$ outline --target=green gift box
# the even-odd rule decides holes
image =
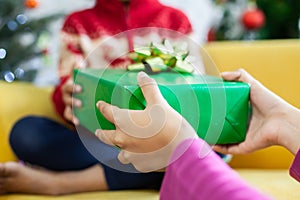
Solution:
[[[182,74],[174,72],[164,72],[159,74],[149,75],[157,81],[160,91],[169,104],[187,120],[194,128],[199,136],[210,144],[229,144],[242,142],[245,138],[249,112],[249,95],[250,89],[248,84],[240,82],[227,82],[218,77],[204,75],[186,74]],[[115,129],[114,125],[105,119],[96,107],[96,103],[101,100],[119,107],[136,110],[141,110],[145,108],[146,104],[145,100],[136,80],[137,72],[131,72],[120,69],[75,69],[74,74],[75,84],[81,85],[82,89],[81,93],[74,96],[82,101],[82,108],[74,108],[74,114],[79,120],[81,125],[93,133],[97,129]]]

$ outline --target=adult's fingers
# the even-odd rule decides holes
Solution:
[[[151,78],[144,72],[139,72],[137,76],[137,80],[140,87],[142,91],[144,96],[147,103],[147,105],[151,105],[159,103],[164,101],[164,99],[159,89],[155,80]]]
[[[248,145],[243,142],[235,145],[217,145],[213,146],[213,150],[214,150],[220,153],[227,154],[245,154],[253,152],[255,150],[252,150]]]
[[[213,150],[220,153],[226,154],[230,153],[228,151],[228,146],[226,145],[214,145],[212,148]]]
[[[245,82],[251,84],[252,84],[257,80],[253,78],[248,72],[243,69],[238,69],[238,70],[230,72],[222,72],[221,75],[223,79],[230,81],[236,81]]]

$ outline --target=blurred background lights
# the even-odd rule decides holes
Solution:
[[[20,15],[17,15],[16,19],[18,23],[23,25],[24,24],[26,23],[28,19],[26,15],[22,14],[18,14]]]
[[[11,71],[7,71],[5,72],[4,72],[3,76],[5,81],[9,82],[13,82],[15,80],[15,76]]]
[[[7,25],[9,29],[9,30],[14,31],[18,28],[18,26],[17,22],[16,22],[12,20],[8,22]]]
[[[24,76],[25,72],[23,69],[19,68],[17,68],[14,73],[15,73],[16,78],[20,79]]]
[[[0,59],[4,59],[6,56],[6,50],[4,48],[0,48]]]
[[[20,36],[19,37],[19,43],[24,46],[28,46],[34,43],[35,39],[35,35],[31,32],[26,32],[28,33],[24,33]]]

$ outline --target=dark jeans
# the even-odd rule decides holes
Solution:
[[[39,166],[56,171],[81,170],[100,163],[104,169],[106,180],[110,190],[125,189],[135,189],[150,188],[159,189],[164,175],[164,173],[150,172],[152,173],[132,173],[120,171],[107,166],[101,163],[86,149],[76,131],[68,128],[56,122],[46,118],[32,116],[28,116],[18,121],[13,128],[10,135],[10,143],[13,150],[17,157],[24,162]]]

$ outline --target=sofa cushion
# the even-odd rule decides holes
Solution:
[[[247,181],[251,185],[266,194],[277,199],[283,200],[300,199],[299,183],[290,177],[287,170],[277,170],[249,169],[239,169],[237,171],[243,179]],[[74,194],[55,197],[50,196],[36,195],[27,195],[15,194],[0,196],[0,200],[48,200],[52,199],[61,200],[70,200],[83,199],[87,200],[100,199],[111,200],[109,199],[136,200],[140,199],[147,200],[159,200],[159,194],[157,191],[147,190],[125,190],[123,191],[115,191],[93,192]]]
[[[120,191],[111,191],[91,192],[83,193],[51,197],[53,196],[33,195],[21,195],[15,194],[0,196],[0,200],[48,200],[52,199],[59,200],[74,200],[78,199],[91,200],[96,200],[100,199],[109,200],[141,200],[139,199],[146,200],[157,200],[159,199],[159,195],[158,191],[150,190],[124,190]]]
[[[16,81],[12,83],[8,83],[0,80],[0,92],[1,90],[0,106],[0,162],[11,160],[16,160],[8,144],[9,133],[15,122],[19,119],[27,115],[34,115],[47,116],[54,119],[58,119],[52,104],[50,96],[52,88],[41,88],[37,87],[30,83],[20,82]]]

